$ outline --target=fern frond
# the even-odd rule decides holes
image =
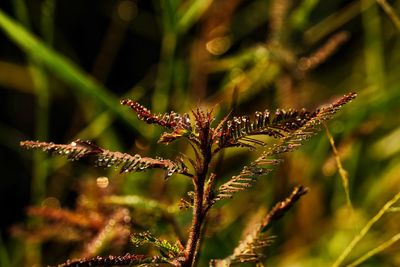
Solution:
[[[233,197],[233,194],[243,191],[252,186],[260,175],[265,175],[269,173],[273,169],[269,168],[265,168],[254,166],[245,166],[239,175],[233,177],[228,181],[220,186],[217,192],[217,194],[213,201],[215,202],[222,199],[228,199]],[[281,160],[269,160],[268,162],[264,161],[264,165],[267,165],[267,163],[272,166],[279,164]]]
[[[176,245],[174,245],[170,243],[166,240],[161,240],[153,236],[148,232],[143,232],[145,233],[136,233],[132,235],[131,240],[133,244],[137,246],[145,244],[149,244],[154,246],[158,248],[162,254],[164,256],[170,259],[172,259],[178,257],[182,252],[180,248]]]
[[[255,165],[261,163],[268,157],[284,153],[293,151],[300,146],[307,140],[314,135],[321,129],[321,125],[325,122],[332,118],[337,111],[344,105],[349,102],[356,97],[356,93],[350,93],[345,95],[338,100],[331,104],[320,108],[315,112],[311,119],[306,122],[303,126],[292,132],[283,138],[278,143],[274,145],[263,153],[261,157],[255,161]]]
[[[176,128],[172,133],[164,132],[161,136],[157,142],[161,144],[165,144],[167,145],[176,140],[184,136],[186,136],[190,138],[188,139],[192,139],[191,136],[192,132],[186,129],[182,128]]]
[[[141,264],[148,264],[167,263],[168,261],[161,257],[156,256],[150,257],[143,255],[135,255],[127,253],[123,256],[112,256],[112,255],[101,257],[103,256],[99,256],[92,258],[88,258],[72,260],[68,260],[67,262],[57,265],[57,267],[78,267],[101,266],[129,266]]]
[[[203,146],[204,145],[208,146],[212,144],[213,136],[211,125],[214,119],[212,115],[212,110],[204,111],[197,108],[197,110],[196,111],[192,111],[193,117],[194,115],[195,127],[195,135],[196,135],[198,140],[199,140],[198,144],[203,143]]]
[[[299,111],[290,109],[289,110],[277,109],[273,115],[268,109],[263,112],[255,112],[253,119],[248,116],[235,117],[231,120],[227,120],[219,133],[220,138],[218,142],[218,149],[229,147],[239,146],[252,147],[252,144],[260,145],[264,145],[263,143],[255,139],[248,138],[249,136],[260,135],[265,135],[277,138],[289,139],[295,133],[305,127],[315,132],[314,127],[331,118],[338,109],[356,96],[356,93],[350,93],[329,106],[321,108],[314,112],[310,112],[304,109]],[[305,130],[303,134],[308,134]]]
[[[33,141],[24,141],[20,143],[21,146],[28,149],[39,149],[52,154],[66,156],[71,160],[76,160],[87,157],[94,157],[96,166],[103,167],[113,167],[117,168],[120,167],[120,172],[135,172],[142,171],[153,168],[158,168],[167,170],[167,175],[169,176],[175,173],[191,176],[183,162],[177,162],[165,159],[157,158],[155,159],[141,156],[137,154],[133,156],[127,153],[113,152],[99,147],[88,141],[75,140],[69,144],[58,144]]]
[[[290,196],[275,205],[259,224],[258,224],[240,241],[238,246],[234,250],[233,254],[224,259],[211,261],[211,266],[218,267],[229,267],[231,264],[247,262],[259,262],[263,256],[263,255],[260,251],[273,242],[273,238],[269,237],[266,232],[270,227],[272,221],[278,220],[280,218],[300,199],[300,197],[307,193],[307,189],[302,186],[299,186],[294,188]]]
[[[223,259],[211,260],[210,266],[215,267],[228,267],[234,264],[249,262],[258,263],[263,258],[263,254],[260,251],[266,247],[271,245],[274,241],[274,237],[267,236],[267,234],[259,232],[260,225],[256,225],[256,230],[252,232],[245,236],[245,237],[234,250],[233,254]]]
[[[223,131],[225,126],[226,128],[226,124],[230,116],[230,114],[233,112],[229,112],[218,124],[215,128],[213,132],[213,140],[217,138],[219,136],[221,136],[222,129]]]
[[[49,143],[45,142],[33,141],[24,141],[20,142],[21,146],[27,149],[39,149],[45,152],[47,152],[53,155],[58,155],[67,156],[71,160],[77,160],[83,157],[86,157],[90,155],[95,155],[103,152],[104,151],[89,141],[85,141],[77,140],[67,144],[55,144],[51,142]]]
[[[172,111],[170,113],[160,114],[152,114],[150,110],[141,105],[137,102],[127,99],[125,99],[120,101],[121,104],[131,107],[137,114],[138,118],[149,124],[157,124],[164,127],[169,128],[177,128],[177,127],[185,129],[191,131],[192,128],[189,115],[186,113],[181,115]]]
[[[149,124],[157,124],[166,128],[172,129],[174,131],[171,133],[164,132],[158,141],[158,143],[164,144],[168,144],[174,141],[179,138],[184,137],[188,137],[191,141],[198,142],[193,133],[189,114],[185,113],[182,115],[172,111],[168,113],[160,114],[152,114],[150,110],[136,102],[128,99],[123,99],[120,103],[127,106],[131,107],[137,114],[138,118]]]
[[[273,115],[268,109],[263,112],[255,112],[253,118],[246,116],[234,117],[232,120],[228,120],[224,126],[220,134],[219,148],[237,146],[242,146],[247,143],[254,143],[260,145],[264,145],[255,139],[249,139],[248,136],[261,135],[265,135],[277,138],[284,137],[287,133],[297,129],[304,125],[309,120],[313,117],[314,114],[309,112],[304,109],[298,111],[290,109],[289,110],[277,109]]]
[[[190,191],[188,192],[187,193],[187,197],[185,198],[181,198],[179,204],[179,208],[180,210],[192,208],[194,204],[194,199],[195,195],[194,191]]]
[[[282,201],[277,203],[271,210],[264,219],[261,224],[261,228],[260,231],[264,232],[268,230],[271,226],[271,222],[279,219],[284,216],[287,211],[304,195],[308,192],[308,188],[307,188],[303,186],[298,186],[294,188],[289,197]]]
[[[118,208],[110,215],[104,223],[103,227],[90,240],[86,240],[80,254],[83,257],[91,257],[100,253],[107,247],[111,245],[116,248],[121,245],[126,243],[131,233],[129,221],[130,223],[131,218],[127,209],[122,208]]]
[[[231,198],[233,194],[244,190],[251,186],[256,180],[258,176],[268,174],[273,166],[281,162],[281,159],[273,159],[274,156],[294,150],[300,146],[307,140],[314,135],[320,130],[322,123],[328,120],[344,105],[356,97],[354,92],[344,96],[332,104],[322,107],[313,113],[302,117],[308,117],[298,124],[291,124],[293,129],[302,124],[302,126],[282,137],[278,143],[272,146],[262,153],[262,155],[248,166],[245,166],[238,176],[233,176],[229,181],[222,185],[220,187],[214,200],[216,201],[222,199]],[[293,118],[297,116],[289,115],[286,119],[283,115],[272,119],[272,121],[276,121],[275,126],[279,120],[280,122],[289,123],[290,119],[288,120],[287,118]],[[234,144],[240,144],[237,138]],[[254,129],[253,125],[248,127],[248,129]],[[288,129],[291,126],[284,126]]]

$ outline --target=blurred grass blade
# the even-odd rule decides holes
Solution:
[[[152,213],[165,213],[169,214],[171,213],[175,213],[179,210],[172,206],[168,206],[155,200],[154,200],[137,195],[118,196],[110,196],[105,198],[104,203],[112,205],[122,205],[128,207],[135,208],[146,211]]]
[[[304,37],[306,43],[310,44],[314,44],[318,42],[330,34],[334,32],[358,15],[363,12],[376,2],[373,0],[363,0],[362,4],[358,1],[352,1],[346,6],[334,13],[330,15],[325,18],[320,22],[313,26],[305,32]]]
[[[387,159],[394,156],[398,153],[400,152],[400,126],[393,131],[388,134],[370,146],[369,153],[371,155],[376,158],[381,160],[386,159]]]
[[[348,206],[352,211],[353,208],[350,196],[349,187],[349,183],[348,172],[343,168],[339,154],[335,145],[335,143],[333,137],[330,132],[329,129],[325,123],[324,124],[325,129],[334,155],[339,174],[340,175],[342,179],[342,183],[345,193]]]
[[[377,0],[377,3],[380,5],[387,15],[391,20],[396,28],[400,31],[400,19],[398,15],[397,15],[395,11],[386,1],[387,0]]]
[[[304,28],[307,24],[310,19],[310,16],[315,7],[318,3],[320,1],[316,0],[304,0],[296,7],[292,13],[291,12],[290,19],[291,27],[297,30],[303,30]]]
[[[99,84],[86,73],[80,69],[77,65],[70,60],[49,48],[43,43],[8,16],[0,9],[0,27],[11,40],[29,55],[34,57],[44,65],[55,75],[73,88],[80,94],[88,96],[112,111],[115,114],[122,118],[134,129],[136,129],[134,115],[130,113],[120,107],[119,103],[115,96],[111,93],[103,86]]]
[[[41,5],[41,33],[47,44],[52,45],[54,40],[54,18],[56,3],[55,5],[55,0],[45,0]]]
[[[400,240],[400,233],[397,234],[388,240],[381,244],[375,248],[369,251],[359,258],[350,264],[345,267],[354,267],[359,265],[371,257],[381,252],[395,243]]]
[[[374,217],[369,220],[365,226],[361,229],[360,233],[356,236],[354,238],[351,242],[337,259],[332,266],[333,267],[339,267],[347,256],[349,255],[354,248],[359,242],[368,232],[371,228],[385,213],[389,211],[392,206],[398,201],[400,200],[400,192],[398,192],[395,196],[384,205]]]
[[[35,138],[39,140],[47,140],[49,135],[49,111],[50,93],[47,73],[38,61],[34,59],[29,61],[29,66],[36,94],[36,98],[37,104],[35,108]],[[31,192],[32,190],[32,199],[34,203],[39,204],[44,198],[46,194],[46,181],[48,174],[48,165],[46,161],[47,156],[36,152],[33,155],[33,176]]]
[[[32,27],[31,22],[29,18],[29,14],[28,9],[25,3],[25,0],[17,0],[13,1],[13,9],[15,13],[16,18],[27,28],[29,29]]]
[[[158,72],[155,84],[155,89],[152,98],[152,110],[160,113],[165,112],[169,101],[169,92],[173,82],[173,76],[174,72],[173,68],[175,64],[175,52],[177,43],[176,24],[177,3],[172,1],[161,1],[161,8],[162,12],[161,14],[163,31],[163,35],[160,54],[160,60],[158,68]]]
[[[384,49],[382,41],[383,36],[381,19],[379,15],[379,9],[377,5],[373,5],[369,7],[369,0],[362,0],[361,5],[365,8],[365,12],[362,13],[362,20],[364,32],[364,45],[365,43],[364,49],[365,71],[367,85],[374,91],[378,91],[383,94],[385,94],[386,87],[385,84],[385,68]]]
[[[28,68],[33,84],[34,91],[36,96],[35,117],[35,139],[42,140],[48,140],[49,125],[48,121],[50,96],[49,81],[47,73],[40,61],[38,61],[34,55],[28,55]],[[33,155],[33,174],[31,190],[31,196],[33,203],[39,204],[44,198],[46,194],[46,181],[48,174],[48,165],[46,161],[46,156],[40,153],[35,152]],[[18,0],[14,2],[17,19],[23,24],[25,28],[30,29],[32,28],[31,21],[27,6],[24,0]],[[42,23],[42,27],[46,26],[49,31],[53,32],[53,21],[47,21],[46,25]],[[46,13],[51,16],[54,11],[54,8]],[[50,2],[55,0],[46,0]]]
[[[390,212],[400,212],[400,207],[393,207],[388,210]]]
[[[177,31],[180,33],[185,33],[203,14],[211,4],[212,4],[213,0],[196,0],[192,1],[189,1],[186,6],[186,8],[182,13],[181,11],[178,17],[180,18],[178,22],[177,23]]]

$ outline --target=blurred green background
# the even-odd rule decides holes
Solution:
[[[352,239],[376,212],[400,190],[400,1],[325,1],[309,0],[297,1],[185,0],[153,1],[129,0],[111,1],[1,0],[0,5],[0,146],[1,178],[0,185],[1,225],[0,266],[23,266],[61,263],[69,257],[73,248],[57,247],[58,251],[50,255],[39,251],[35,257],[29,253],[24,239],[10,234],[14,224],[30,223],[25,213],[25,207],[55,201],[58,205],[72,209],[79,193],[78,184],[106,175],[118,190],[118,194],[144,196],[175,207],[191,186],[187,178],[175,176],[164,182],[163,173],[155,171],[122,176],[111,170],[106,170],[22,150],[18,142],[27,139],[67,143],[78,138],[95,140],[97,144],[110,150],[173,158],[190,150],[184,142],[165,146],[155,144],[161,130],[138,121],[128,109],[119,106],[119,98],[131,98],[158,112],[189,112],[196,107],[213,108],[218,119],[230,111],[234,114],[251,114],[257,110],[281,108],[315,108],[350,91],[358,92],[357,99],[345,107],[328,125],[335,141],[339,156],[349,178],[349,190],[353,208],[349,209],[332,149],[324,130],[298,151],[287,156],[284,163],[250,190],[218,205],[209,223],[199,265],[206,266],[209,259],[225,257],[231,253],[251,217],[262,209],[267,209],[288,194],[294,185],[302,184],[310,188],[310,192],[270,232],[276,236],[275,243],[265,251],[267,266],[331,266]],[[349,263],[400,232],[400,214],[393,209],[379,220],[344,262]],[[217,172],[226,179],[235,174],[258,153],[237,149],[227,152],[216,167]],[[362,266],[400,266],[399,242],[367,260]],[[160,221],[149,225],[153,232],[164,235],[166,222]],[[189,212],[178,215],[178,222],[182,227],[189,221]],[[134,252],[134,248],[125,248],[117,253]]]

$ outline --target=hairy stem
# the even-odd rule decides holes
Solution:
[[[193,210],[193,217],[192,224],[188,241],[186,247],[186,259],[183,265],[188,267],[192,266],[195,255],[197,253],[196,249],[198,246],[197,244],[199,241],[201,230],[204,218],[203,209],[203,188],[204,182],[203,184],[199,183],[196,187],[195,194],[195,198]]]
[[[186,257],[183,266],[186,267],[194,266],[195,264],[196,255],[200,246],[200,240],[202,227],[204,223],[206,215],[206,210],[204,206],[204,189],[206,177],[208,172],[209,164],[211,160],[211,146],[205,145],[202,149],[203,158],[201,166],[198,166],[197,172],[196,176],[194,180],[195,192],[195,196],[193,208],[193,217],[188,242],[187,242],[185,251]]]

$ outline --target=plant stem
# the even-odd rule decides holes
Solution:
[[[197,244],[199,241],[201,230],[204,218],[203,209],[203,193],[204,189],[203,184],[199,183],[200,184],[196,185],[195,196],[193,211],[193,217],[192,224],[189,237],[186,248],[186,262],[182,265],[187,267],[192,266],[193,260],[197,251],[196,252]]]
[[[197,169],[198,171],[194,179],[195,193],[195,197],[193,207],[193,217],[190,232],[185,251],[186,257],[185,262],[181,265],[185,267],[190,267],[195,265],[196,254],[198,253],[198,249],[200,246],[200,240],[202,227],[204,223],[206,215],[206,210],[203,205],[204,203],[204,187],[210,161],[211,161],[211,146],[205,145],[202,150],[203,158],[201,166]]]

